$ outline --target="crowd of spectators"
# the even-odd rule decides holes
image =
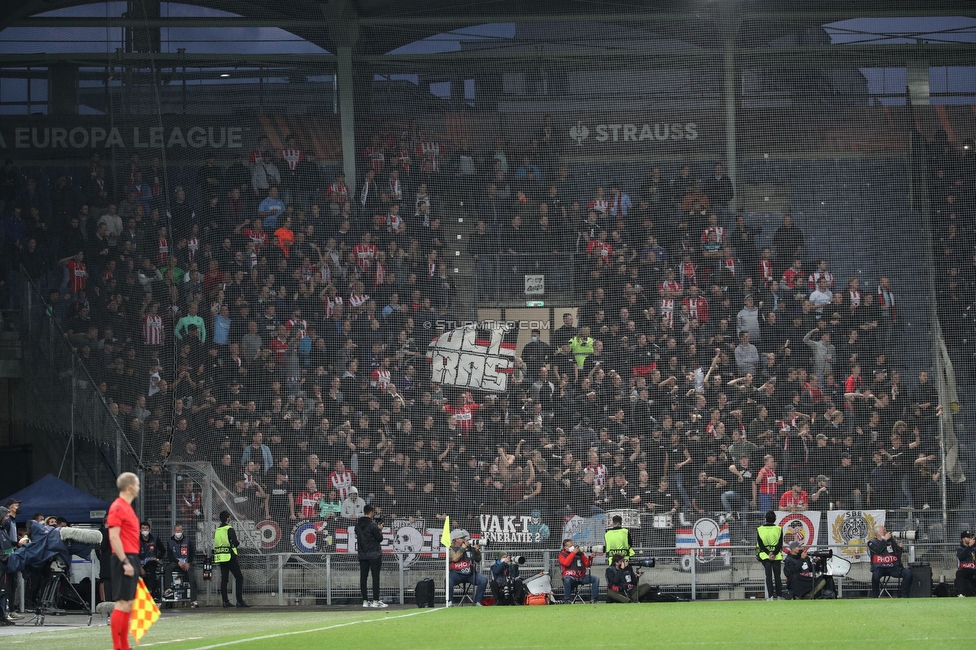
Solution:
[[[952,349],[962,351],[960,369],[966,369],[970,380],[976,367],[973,345],[976,338],[976,234],[973,207],[976,196],[976,153],[970,143],[960,150],[957,143],[949,142],[945,132],[940,131],[929,145],[927,166],[930,171],[929,190],[932,218],[931,223],[936,257],[937,289],[939,317],[945,339]]]
[[[376,134],[363,156],[364,177],[353,194],[341,172],[329,178],[293,138],[276,152],[266,141],[225,168],[210,156],[197,168],[195,187],[171,187],[159,161],[132,160],[111,175],[93,155],[83,178],[26,179],[9,160],[0,173],[3,257],[45,287],[50,313],[83,359],[110,411],[145,457],[148,519],[169,517],[168,471],[183,462],[211,462],[242,517],[289,522],[312,518],[356,518],[368,502],[387,515],[465,521],[485,512],[542,512],[544,517],[624,509],[656,514],[789,508],[927,508],[939,502],[938,397],[925,371],[903,383],[898,360],[889,357],[898,326],[896,288],[883,276],[866,285],[831,274],[830,241],[812,241],[788,213],[771,236],[729,209],[733,185],[719,164],[699,179],[686,163],[671,180],[656,166],[634,188],[573,174],[548,117],[535,136],[475,151],[463,141],[452,147],[417,128]],[[442,225],[463,215],[476,304],[508,288],[530,264],[554,281],[575,275],[571,295],[550,329],[531,333],[504,394],[473,394],[431,384],[424,355],[427,345],[458,307],[454,252]],[[201,516],[199,487],[189,478],[178,489],[176,520],[189,524]]]

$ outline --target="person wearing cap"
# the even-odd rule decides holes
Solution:
[[[782,599],[781,567],[783,556],[783,528],[776,524],[776,513],[772,510],[768,510],[765,514],[765,523],[757,528],[756,558],[760,561],[764,568],[766,585],[766,600]]]
[[[471,542],[468,532],[463,529],[451,531],[451,545],[448,550],[449,556],[449,596],[453,599],[454,588],[459,584],[469,583],[475,586],[474,602],[475,606],[481,606],[485,590],[488,584],[488,579],[477,570],[482,558],[482,553],[479,545]]]
[[[961,533],[960,545],[956,552],[958,564],[955,580],[956,593],[960,596],[976,596],[976,537],[971,530],[966,530]]]
[[[787,588],[793,599],[807,598],[812,599],[822,590],[826,583],[824,578],[818,578],[814,582],[814,565],[812,560],[808,558],[807,549],[798,541],[793,541],[788,546],[789,552],[784,561],[783,571],[787,581]]]
[[[10,541],[16,543],[17,538],[16,517],[20,507],[21,501],[13,497],[9,497],[3,502],[2,506],[8,509],[9,515],[1,525],[7,533]]]

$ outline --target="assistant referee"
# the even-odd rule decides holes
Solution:
[[[139,575],[135,567],[139,565],[140,540],[140,522],[131,505],[140,492],[139,478],[133,473],[127,472],[120,475],[117,480],[119,496],[110,506],[106,521],[112,552],[110,561],[112,597],[116,603],[111,619],[111,630],[114,650],[129,650],[128,638],[131,613],[139,579]]]

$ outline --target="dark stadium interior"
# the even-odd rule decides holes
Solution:
[[[191,3],[30,1],[0,5],[0,233],[0,447],[30,460],[0,479],[0,493],[12,493],[50,471],[100,498],[110,498],[119,472],[139,471],[144,488],[136,510],[163,532],[180,522],[207,537],[223,507],[255,530],[253,553],[300,553],[304,522],[323,522],[315,552],[340,551],[351,486],[387,518],[424,535],[428,559],[444,519],[505,542],[492,517],[523,522],[511,548],[558,549],[565,521],[626,510],[640,545],[674,550],[681,522],[716,512],[734,544],[750,544],[762,510],[887,511],[889,521],[921,533],[936,555],[976,523],[971,481],[976,413],[976,90],[930,90],[928,67],[972,71],[973,39],[901,33],[894,41],[841,44],[826,26],[855,19],[976,17],[970,4],[955,2],[810,2],[419,3],[421,8],[380,0]],[[450,331],[474,320],[515,323],[500,339],[516,346],[511,363],[483,328],[469,332],[455,371],[445,380]],[[870,75],[898,68],[908,87],[878,92]],[[26,42],[65,40],[64,53]]]

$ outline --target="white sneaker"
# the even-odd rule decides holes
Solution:
[[[365,600],[364,599],[362,606],[364,608],[368,608],[372,606],[371,601]]]
[[[373,608],[387,608],[388,604],[380,600],[376,601],[373,601],[370,606]]]

